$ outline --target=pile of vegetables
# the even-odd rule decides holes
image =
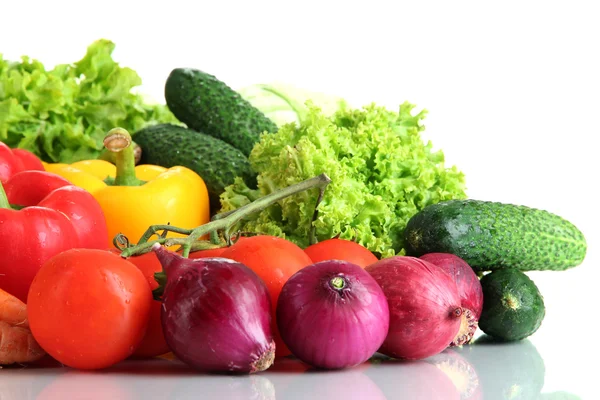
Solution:
[[[582,233],[570,222],[543,210],[466,198],[464,176],[456,167],[445,168],[443,154],[421,140],[425,111],[413,115],[414,106],[405,102],[395,112],[373,104],[355,110],[336,97],[317,99],[329,109],[316,106],[305,91],[301,102],[279,86],[259,85],[236,92],[215,77],[198,70],[174,69],[164,85],[169,110],[142,106],[126,85],[118,93],[102,92],[103,82],[114,89],[125,72],[109,58],[113,46],[102,40],[90,47],[88,57],[73,66],[58,67],[41,80],[55,84],[61,71],[85,88],[98,96],[81,102],[59,102],[71,111],[45,111],[0,86],[0,100],[20,107],[31,116],[16,120],[14,109],[0,124],[0,214],[0,242],[12,245],[0,254],[0,365],[35,362],[46,355],[72,368],[103,369],[132,357],[155,357],[169,353],[201,372],[259,373],[291,355],[318,369],[352,368],[380,355],[402,360],[429,360],[417,365],[427,369],[441,357],[471,343],[478,328],[500,342],[522,340],[537,332],[545,315],[543,296],[524,270],[564,270],[583,263],[588,246]],[[124,107],[120,119],[83,117],[85,109],[100,109],[113,101]],[[63,119],[74,115],[87,133],[72,137]],[[15,82],[23,68],[0,66],[0,76]],[[36,118],[46,120],[34,139],[23,130]],[[36,63],[37,71],[28,71],[27,83],[44,70]],[[79,82],[81,67],[96,71]],[[287,108],[290,113],[271,120],[269,115]],[[134,139],[140,138],[141,158],[136,158]],[[267,105],[279,98],[274,109]]]

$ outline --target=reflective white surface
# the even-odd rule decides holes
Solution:
[[[429,110],[424,136],[445,153],[448,166],[456,165],[466,173],[469,197],[520,204],[555,212],[577,225],[588,238],[589,248],[585,263],[569,271],[528,273],[543,294],[547,313],[541,329],[526,342],[501,346],[475,345],[454,351],[472,365],[485,399],[576,399],[600,399],[595,369],[599,354],[595,332],[600,272],[598,195],[598,143],[600,99],[600,58],[597,54],[600,26],[595,2],[493,2],[469,1],[409,2],[372,0],[368,2],[301,1],[195,2],[171,0],[158,9],[143,2],[107,0],[90,12],[72,0],[30,0],[25,14],[22,1],[3,2],[0,26],[0,53],[13,60],[26,53],[50,65],[78,60],[92,41],[105,36],[116,43],[115,59],[139,72],[145,84],[139,90],[163,102],[164,81],[173,68],[186,66],[203,69],[238,87],[281,80],[305,88],[340,95],[358,106],[372,101],[395,108],[405,99]],[[227,399],[437,399],[458,399],[456,391],[440,371],[425,363],[384,362],[340,372],[309,372],[300,362],[281,362],[265,373],[249,377],[199,375],[175,362],[128,362],[107,371],[86,374],[68,369],[0,369],[0,399],[138,399],[210,398]],[[84,11],[81,18],[68,17],[76,9]]]
[[[488,336],[480,336],[474,344],[449,350],[423,361],[405,362],[378,357],[357,367],[341,371],[317,371],[294,359],[281,359],[266,372],[249,376],[213,375],[197,373],[178,361],[163,359],[127,361],[103,371],[87,372],[53,366],[1,369],[0,374],[0,400],[94,399],[258,399],[262,400],[301,399],[421,399],[425,400],[482,399],[532,399],[555,400],[592,399],[593,392],[584,393],[585,388],[547,382],[547,370],[579,368],[577,363],[569,365],[548,365],[532,340],[499,344],[490,342]]]

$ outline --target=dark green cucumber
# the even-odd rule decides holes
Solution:
[[[247,157],[263,132],[273,133],[277,131],[277,126],[259,110],[223,82],[211,75],[196,69],[182,68],[176,68],[170,74],[165,85],[165,98],[168,107],[175,116],[190,128],[210,135],[222,140],[239,149]]]
[[[208,190],[212,210],[220,208],[219,196],[223,193],[225,187],[234,182],[235,177],[239,176],[251,187],[256,187],[256,175],[253,171],[247,158],[239,150],[220,140],[208,135],[183,127],[170,124],[160,124],[147,127],[135,133],[133,137],[135,142],[142,148],[141,163],[159,165],[164,167],[183,166],[195,171],[203,178]]]
[[[450,200],[428,206],[412,217],[408,222],[404,232],[404,239],[407,255],[416,256],[436,252],[452,253],[462,258],[476,271],[488,271],[507,268],[517,268],[521,270],[562,270],[576,266],[583,262],[587,249],[586,241],[581,231],[570,222],[550,212],[518,205],[476,200]]]
[[[545,315],[545,308],[543,298],[535,283],[524,273],[516,269],[505,269],[491,272],[483,277],[480,281],[482,286],[484,301],[482,313],[479,320],[479,328],[485,333],[495,338],[510,341],[523,339],[533,334],[540,327]]]

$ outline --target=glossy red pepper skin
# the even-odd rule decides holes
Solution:
[[[93,196],[83,189],[73,186],[66,180],[54,174],[43,171],[30,170],[19,172],[11,176],[3,186],[9,203],[13,205],[24,206],[20,211],[9,208],[0,208],[0,287],[25,302],[31,282],[45,261],[57,254],[72,248],[91,248],[104,249],[108,247],[106,222],[101,208]]]
[[[3,143],[0,142],[0,182],[4,182],[17,171],[17,162],[16,158],[9,147]]]
[[[51,192],[56,189],[67,186],[72,185],[68,180],[58,175],[49,172],[41,171],[22,171],[15,174],[4,183],[4,189],[10,203],[19,206],[35,206],[47,196]]]
[[[0,222],[2,226],[0,233],[0,242],[3,249],[0,253],[0,287],[21,300],[26,303],[29,287],[35,276],[45,261],[55,255],[72,248],[77,247],[77,239],[74,226],[66,215],[58,211],[43,207],[29,207],[19,211],[8,209],[0,209]]]
[[[40,160],[32,153],[23,149],[12,149],[0,141],[0,182],[4,183],[13,175],[18,172],[26,170],[35,170],[44,171],[44,167]]]

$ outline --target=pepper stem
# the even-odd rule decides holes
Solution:
[[[135,156],[133,147],[131,146],[132,142],[131,136],[127,130],[119,127],[110,130],[103,141],[105,148],[115,154],[116,174],[114,181],[114,185],[119,186],[141,186],[144,182],[138,179],[135,172]]]
[[[194,243],[198,242],[199,238],[212,232],[219,230],[225,230],[226,235],[228,235],[228,231],[248,215],[253,213],[262,211],[271,205],[287,197],[300,192],[314,188],[319,188],[321,193],[331,180],[325,173],[269,194],[239,208],[233,212],[225,214],[223,218],[218,218],[208,223],[195,228],[184,233],[189,235],[184,238],[166,238],[162,237],[156,240],[148,242],[151,237],[161,231],[172,231],[177,230],[183,233],[182,229],[174,227],[170,225],[158,225],[150,226],[141,238],[137,245],[123,249],[121,256],[126,257],[143,254],[152,250],[152,246],[156,243],[163,244],[167,246],[180,245],[182,250],[182,256],[187,258]],[[314,223],[317,213],[315,213],[311,222],[311,230],[310,235],[314,237]],[[322,198],[320,195],[314,208],[317,209]]]
[[[1,182],[0,183],[0,208],[11,208],[10,204],[7,197],[6,193]]]

